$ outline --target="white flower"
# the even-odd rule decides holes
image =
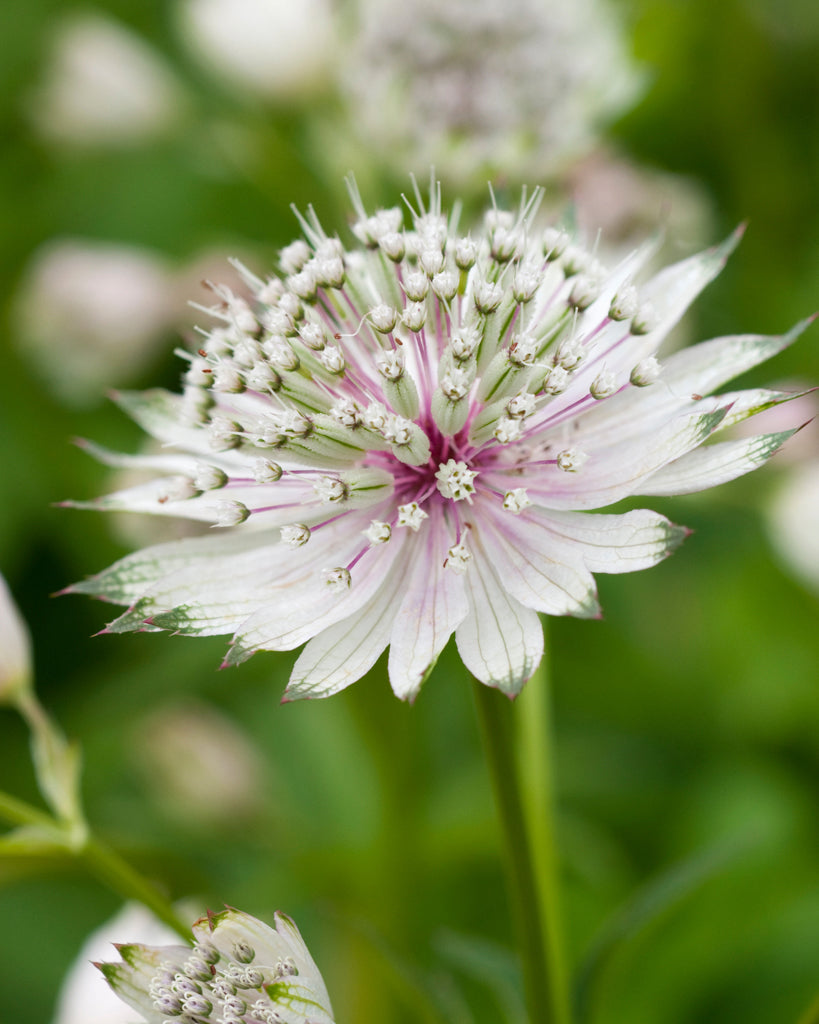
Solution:
[[[330,55],[333,25],[330,3],[326,0],[184,0],[179,9],[181,37],[209,71],[244,89],[267,98],[289,97],[312,87],[325,76]]]
[[[471,177],[479,170],[530,168],[540,175],[553,171],[596,138],[601,124],[623,110],[639,92],[639,77],[629,60],[616,15],[605,0],[446,0],[357,0],[357,29],[346,42],[340,87],[348,94],[353,127],[398,166],[427,166],[432,162],[446,177]]]
[[[15,308],[22,348],[58,396],[79,404],[99,395],[104,388],[124,383],[150,360],[172,319],[173,278],[163,260],[151,252],[129,246],[70,239],[54,239],[36,252],[25,272]]]
[[[37,130],[50,141],[75,145],[128,145],[142,141],[168,129],[179,118],[183,105],[180,87],[169,68],[149,44],[123,25],[99,14],[76,14],[60,20],[56,26],[48,59],[46,75],[29,102],[30,116]]]
[[[791,468],[786,478],[781,483],[768,512],[769,537],[785,564],[797,578],[819,593],[819,462],[813,460],[800,466]]]
[[[25,691],[31,681],[31,643],[28,630],[13,599],[3,576],[0,573],[0,703],[13,703],[17,696]]]
[[[159,921],[141,905],[133,903],[124,906],[118,914],[91,934],[83,945],[62,986],[52,1024],[133,1024],[133,1012],[113,992],[92,961],[111,955],[112,944],[125,938],[146,943],[178,942],[173,930]]]
[[[609,314],[614,297],[635,280],[651,249],[645,246],[608,271],[577,244],[555,246],[555,232],[535,229],[536,196],[512,214],[492,209],[483,230],[472,231],[476,257],[450,300],[427,290],[425,326],[411,332],[401,316],[387,333],[374,327],[370,313],[383,304],[399,311],[411,302],[401,285],[419,272],[422,254],[436,253],[427,277],[449,268],[462,239],[442,212],[436,186],[427,206],[418,192],[401,260],[384,259],[376,240],[341,250],[312,215],[303,225],[315,262],[330,248],[341,254],[343,278],[303,303],[287,287],[246,274],[256,297],[252,324],[227,291],[199,357],[213,369],[226,364],[245,374],[234,353],[250,340],[277,356],[271,383],[230,394],[211,389],[201,374],[178,395],[160,391],[121,396],[122,406],[169,451],[151,461],[157,472],[194,477],[205,461],[229,478],[217,493],[248,512],[245,522],[231,529],[139,551],[73,589],[129,606],[108,630],[159,628],[195,635],[234,634],[226,663],[237,664],[259,649],[288,650],[307,644],[295,665],[285,697],[326,696],[362,677],[389,644],[389,678],[397,695],[412,700],[453,632],[465,666],[483,682],[515,695],[541,659],[543,643],[539,614],[597,616],[594,572],[625,572],[654,565],[680,543],[686,532],[652,511],[589,515],[628,496],[677,494],[707,488],[752,470],[780,447],[788,430],[702,446],[720,430],[790,396],[759,389],[712,396],[725,382],[789,345],[804,325],[781,337],[735,336],[717,339],[665,357],[652,386],[635,386],[634,368],[645,367],[695,296],[718,273],[737,239],[664,269],[640,288],[635,311],[652,305],[657,325],[646,333]],[[163,477],[85,505],[219,521],[211,492],[171,503]],[[348,369],[331,374],[300,339],[312,324],[337,339]],[[574,275],[594,264],[599,296],[581,311],[571,301]],[[516,293],[517,266],[538,266],[540,282],[531,298]],[[295,548],[282,541],[281,528],[296,525],[310,529],[309,541]],[[359,239],[373,222],[353,189]],[[383,355],[400,350],[400,376],[380,372]],[[260,476],[254,467],[274,455],[276,473]],[[448,386],[456,363],[463,386]],[[498,230],[517,242],[499,246]],[[486,306],[487,282],[496,293]]]
[[[110,986],[122,1000],[142,1015],[147,1024],[165,1024],[166,1020],[195,1021],[199,1024],[324,1024],[333,1024],[332,1010],[324,982],[294,922],[284,914],[276,912],[274,929],[238,910],[230,909],[199,919],[193,926],[194,948],[181,945],[153,946],[134,944],[118,946],[122,962],[98,964]]]

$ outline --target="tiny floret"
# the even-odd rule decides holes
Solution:
[[[310,529],[305,524],[297,523],[292,524],[288,524],[280,529],[282,541],[290,547],[295,549],[301,547],[309,541],[311,534]]]
[[[632,384],[638,387],[646,387],[655,383],[660,377],[661,367],[659,362],[653,355],[640,361],[632,368],[629,379]]]
[[[406,504],[398,506],[397,513],[398,511],[397,527],[406,527],[414,532],[418,531],[424,521],[428,518],[428,514],[415,502],[411,502]]]
[[[478,474],[476,470],[471,470],[465,462],[449,459],[446,464],[440,465],[435,475],[438,488],[443,497],[458,501],[471,498],[475,491],[474,481]]]
[[[472,559],[472,555],[467,548],[465,542],[463,541],[449,548],[446,560],[444,564],[447,569],[460,575],[466,572]]]
[[[367,529],[363,531],[364,535],[372,545],[384,544],[390,540],[392,531],[389,523],[373,520]]]
[[[313,487],[315,493],[321,502],[328,504],[340,502],[346,498],[348,493],[348,489],[344,482],[337,478],[323,475],[314,482]]]
[[[346,567],[337,567],[324,571],[324,583],[330,589],[336,591],[341,591],[348,590],[351,585],[351,573]]]
[[[514,514],[518,514],[532,505],[525,488],[519,487],[506,492],[504,496],[502,505],[504,509]]]
[[[233,500],[225,500],[219,502],[215,507],[215,525],[222,527],[231,527],[239,525],[247,520],[251,514],[249,509],[242,502]]]
[[[564,450],[558,453],[556,460],[558,468],[566,472],[576,472],[584,465],[588,458],[588,454],[576,448],[572,447]]]

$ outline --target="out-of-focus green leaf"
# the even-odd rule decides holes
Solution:
[[[526,1018],[525,1008],[522,997],[522,982],[520,968],[516,957],[509,949],[479,937],[446,931],[438,936],[435,943],[436,952],[443,958],[464,974],[488,988],[492,993],[501,1011],[504,1020],[511,1024],[523,1024]]]
[[[750,844],[747,840],[723,843],[676,864],[638,890],[630,900],[615,913],[601,929],[582,962],[576,976],[574,1003],[577,1020],[582,1023],[592,1019],[596,991],[607,968],[616,954],[645,928],[682,901],[710,879],[748,851]]]

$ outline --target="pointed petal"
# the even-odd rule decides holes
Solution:
[[[677,495],[696,492],[734,479],[755,469],[775,454],[784,442],[797,431],[792,430],[761,435],[753,438],[717,443],[700,448],[687,454],[660,470],[641,485],[641,493],[653,496]]]
[[[505,590],[525,607],[551,615],[573,615],[581,617],[596,617],[599,613],[594,579],[584,563],[580,546],[567,541],[556,532],[548,529],[547,516],[538,516],[535,510],[528,510],[517,517],[488,506],[482,509],[481,541]]]
[[[399,698],[412,701],[454,631],[468,613],[463,577],[444,567],[449,545],[445,523],[437,505],[432,511],[425,535],[417,537],[412,552],[406,555],[412,567],[390,637],[389,678],[394,692]]]
[[[505,590],[496,576],[489,559],[481,547],[477,536],[473,536],[473,557],[464,576],[466,590],[471,612],[456,630],[456,642],[460,656],[468,670],[481,682],[499,689],[510,696],[516,695],[535,670],[543,655],[543,630],[537,613],[521,604]]]
[[[393,572],[371,598],[352,615],[324,629],[308,643],[294,666],[285,694],[287,700],[328,696],[345,688],[363,676],[375,663],[389,642],[394,621],[402,602],[405,564],[400,564],[401,571]]]
[[[354,531],[345,544],[340,534],[337,548],[333,552],[333,560],[320,563],[313,557],[307,559],[302,577],[276,594],[274,599],[251,616],[237,632],[226,663],[231,664],[258,649],[289,650],[299,646],[340,621],[357,613],[389,576],[403,549],[406,531],[395,531],[389,543],[371,548],[361,557],[354,570],[350,589],[342,593],[332,590],[322,580],[321,567],[349,563],[362,546],[360,537]]]
[[[130,605],[143,596],[150,587],[163,577],[189,566],[206,564],[210,561],[225,559],[229,563],[234,555],[265,544],[268,535],[249,532],[215,532],[202,537],[188,538],[145,548],[123,558],[102,572],[68,587],[64,592],[88,594],[116,604]]]
[[[663,269],[640,289],[641,300],[652,304],[659,321],[655,329],[644,336],[650,346],[649,351],[655,351],[700,292],[719,274],[744,233],[744,227],[740,227],[719,245],[711,248]]]
[[[607,443],[598,442],[587,446],[584,435],[578,435],[577,444],[589,454],[588,461],[577,472],[565,472],[553,465],[544,467],[536,482],[525,479],[529,499],[545,508],[580,510],[599,508],[631,495],[638,494],[643,480],[670,462],[696,447],[716,430],[728,411],[724,408],[709,412],[676,417],[648,434]]]
[[[621,573],[636,571],[653,566],[673,552],[685,538],[687,530],[670,522],[666,517],[649,510],[636,510],[622,514],[579,513],[533,510],[532,517],[547,535],[556,536],[575,547],[590,572]]]

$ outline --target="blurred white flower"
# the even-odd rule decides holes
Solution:
[[[181,88],[163,59],[148,43],[122,24],[98,13],[82,13],[63,18],[56,25],[46,57],[43,79],[28,100],[29,115],[36,130],[49,141],[77,145],[126,145],[141,142],[163,132],[177,120],[184,106]]]
[[[133,903],[125,905],[119,913],[91,934],[83,945],[61,988],[52,1024],[133,1024],[134,1012],[117,997],[93,962],[111,956],[114,943],[126,940],[155,944],[179,941],[178,937],[141,905]]]
[[[142,1015],[147,1024],[166,1024],[168,1019],[191,1024],[333,1024],[332,1010],[325,984],[294,922],[280,911],[274,915],[275,929],[236,909],[227,909],[198,920],[193,927],[194,949],[183,945],[154,946],[132,943],[118,947],[122,962],[99,964],[103,975],[118,996]]]
[[[133,760],[147,780],[155,796],[173,817],[201,825],[214,826],[248,819],[258,811],[264,768],[262,760],[246,734],[233,722],[214,708],[200,703],[187,703],[157,708],[139,723],[132,735]]]
[[[601,126],[632,103],[638,93],[640,79],[627,54],[621,29],[606,0],[428,0],[359,0],[356,10],[358,28],[345,43],[339,75],[349,99],[350,121],[370,145],[396,167],[422,170],[432,164],[444,177],[477,178],[492,172],[528,174],[541,178],[557,169],[596,139]]]
[[[287,98],[309,91],[326,76],[333,30],[330,0],[189,0],[183,0],[178,8],[181,38],[209,72],[222,77],[233,85],[266,99]]]
[[[791,468],[775,495],[768,512],[768,531],[772,544],[785,564],[797,579],[819,592],[819,460],[814,460],[799,466]]]
[[[148,363],[164,338],[176,313],[174,279],[162,258],[148,251],[124,245],[73,239],[54,239],[36,251],[24,273],[15,307],[21,345],[50,387],[60,398],[80,404],[100,398],[106,387],[123,384]]]
[[[31,680],[31,642],[27,627],[14,601],[3,576],[0,573],[0,703],[14,703],[17,696],[28,688]]]

